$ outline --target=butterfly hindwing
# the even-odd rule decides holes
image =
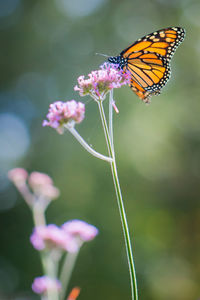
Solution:
[[[161,89],[167,82],[170,76],[170,68],[168,60],[166,58],[154,53],[145,54],[141,57],[139,62],[128,62],[126,68],[131,74],[131,81],[130,85],[132,89],[142,100],[146,100],[147,103],[150,96],[155,95],[159,95]],[[140,87],[140,92],[138,92],[138,84]]]

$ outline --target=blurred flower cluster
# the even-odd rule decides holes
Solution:
[[[22,195],[24,199],[29,206],[29,207],[33,207],[38,204],[42,210],[47,208],[48,204],[59,196],[59,190],[54,186],[53,181],[48,175],[43,173],[37,172],[32,172],[29,176],[28,173],[25,169],[21,168],[16,168],[11,170],[10,170],[8,174],[9,179],[14,183],[16,187]]]
[[[67,251],[73,253],[78,251],[83,242],[89,241],[93,239],[98,233],[97,228],[84,222],[80,220],[72,220],[65,223],[60,227],[53,224],[51,224],[44,226],[39,226],[35,228],[30,238],[31,242],[35,249],[40,251],[46,249],[58,249]]]
[[[29,175],[25,169],[17,168],[10,171],[8,176],[15,185],[23,197],[32,212],[34,223],[34,228],[30,240],[33,246],[40,254],[44,274],[33,281],[32,288],[34,292],[42,295],[42,299],[53,300],[65,300],[70,277],[73,270],[78,253],[83,244],[94,239],[98,232],[97,228],[81,220],[71,220],[66,222],[60,226],[53,224],[46,224],[46,219],[45,215],[48,205],[60,195],[58,188],[54,186],[53,180],[46,174],[38,172],[33,172]],[[89,74],[87,79],[83,76],[78,77],[78,83],[74,88],[81,96],[90,95],[98,104],[104,129],[104,133],[106,133],[108,126],[105,124],[106,120],[102,105],[104,99],[110,91],[110,109],[114,108],[118,114],[118,110],[113,99],[113,89],[130,83],[130,74],[118,68],[118,66],[110,63],[104,63],[99,70],[93,71]],[[110,148],[108,157],[97,152],[88,145],[75,129],[75,124],[82,122],[85,116],[85,104],[71,100],[66,102],[58,101],[50,104],[48,113],[46,116],[47,120],[43,120],[43,126],[47,126],[54,129],[61,135],[66,127],[88,152],[97,157],[110,163],[114,162],[114,156],[109,156],[115,151]],[[67,300],[74,300],[79,296],[80,288],[74,288],[69,295]],[[109,131],[106,138],[109,145],[112,145],[112,119],[109,124]],[[113,113],[109,113],[110,118]]]
[[[32,211],[34,223],[35,226],[31,235],[30,240],[34,248],[40,252],[44,275],[34,279],[32,286],[34,292],[45,296],[49,300],[64,300],[66,295],[67,286],[75,261],[80,249],[84,242],[91,241],[98,233],[98,229],[94,226],[80,220],[71,220],[66,222],[62,225],[60,227],[54,224],[46,224],[45,212],[51,201],[59,196],[59,190],[55,187],[52,179],[46,174],[38,172],[32,172],[29,176],[27,171],[21,168],[16,168],[9,171],[8,176],[9,178],[15,185]],[[78,297],[80,290],[79,288],[74,288],[67,299],[74,300]],[[58,272],[59,268],[61,270],[60,275]]]

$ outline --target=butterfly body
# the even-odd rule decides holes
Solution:
[[[185,35],[185,29],[178,27],[172,27],[160,30],[145,36],[132,44],[127,48],[121,52],[119,56],[109,57],[108,59],[109,63],[118,64],[119,68],[125,71],[130,73],[131,77],[130,84],[131,89],[137,94],[139,98],[148,103],[151,96],[154,95],[159,95],[162,87],[166,84],[170,76],[170,61],[176,49],[183,40]]]

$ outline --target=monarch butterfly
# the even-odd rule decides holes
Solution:
[[[176,49],[179,45],[184,39],[185,35],[185,29],[178,27],[171,27],[154,32],[139,39],[127,48],[121,52],[119,56],[111,57],[108,58],[109,63],[118,64],[120,69],[124,71],[129,71],[131,75],[130,87],[137,95],[141,99],[145,102],[148,103],[151,96],[154,95],[159,95],[162,87],[165,86],[170,76],[170,61]]]

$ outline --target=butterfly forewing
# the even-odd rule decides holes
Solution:
[[[128,70],[131,74],[131,81],[130,86],[135,93],[143,100],[148,103],[150,96],[160,94],[160,90],[167,82],[170,76],[170,67],[169,65],[171,58],[179,44],[183,41],[185,34],[185,29],[178,27],[172,27],[157,31],[143,37],[132,44],[127,48],[120,53],[120,66],[124,71]]]

